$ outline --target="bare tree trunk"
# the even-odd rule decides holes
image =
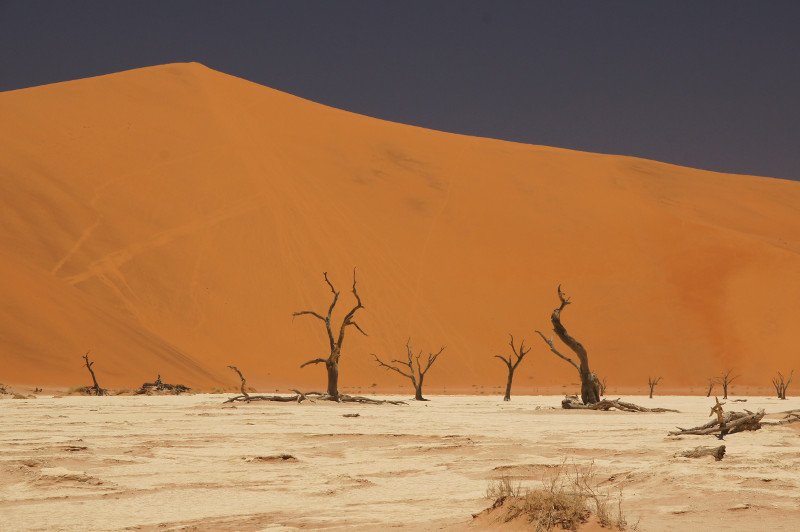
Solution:
[[[710,395],[712,391],[715,384],[715,380],[713,379],[709,379],[708,387],[707,389],[707,393],[706,397],[710,397]]]
[[[649,394],[649,398],[652,399],[655,386],[660,382],[661,378],[661,377],[654,378],[652,377],[648,377]]]
[[[738,375],[734,376],[731,376],[732,370],[728,370],[721,376],[720,380],[723,390],[723,399],[728,399],[728,387],[733,381],[739,377]]]
[[[420,374],[415,389],[415,400],[420,401],[427,401],[422,394],[423,383],[424,379],[424,374]]]
[[[511,397],[511,391],[514,371],[513,369],[509,369],[507,381],[504,398],[504,401],[510,401]]]
[[[339,373],[338,362],[326,361],[327,379],[327,394],[337,401],[339,396],[338,387],[338,383]]]
[[[598,378],[590,370],[587,352],[583,345],[569,334],[560,319],[561,312],[570,302],[569,298],[565,296],[559,284],[558,293],[561,305],[551,313],[551,322],[555,333],[563,343],[567,345],[578,357],[579,363],[560,353],[555,347],[552,340],[545,337],[540,331],[536,331],[548,345],[554,354],[573,365],[578,370],[581,381],[581,397],[584,404],[590,404],[597,403],[600,399],[600,386]]]

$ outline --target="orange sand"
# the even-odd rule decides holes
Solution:
[[[421,349],[449,346],[427,378],[429,390],[478,390],[504,384],[504,366],[492,355],[506,352],[507,332],[526,337],[533,350],[517,375],[518,392],[575,381],[574,369],[550,354],[532,330],[546,327],[559,282],[575,302],[563,313],[566,326],[588,347],[594,369],[613,386],[644,386],[649,373],[661,375],[664,388],[699,391],[707,378],[730,366],[742,374],[741,385],[768,386],[771,375],[798,365],[796,330],[800,315],[800,182],[714,173],[628,157],[601,155],[442,133],[373,119],[322,106],[193,64],[173,64],[0,94],[0,382],[67,386],[87,383],[79,355],[92,348],[102,386],[132,387],[161,373],[167,381],[209,387],[236,383],[226,364],[237,363],[259,388],[321,388],[325,379],[321,367],[298,369],[301,362],[325,353],[325,338],[317,320],[290,317],[299,308],[325,309],[330,299],[320,273],[326,269],[349,305],[350,269],[356,265],[366,310],[359,321],[370,337],[348,336],[341,372],[342,387],[387,390],[407,385],[400,377],[377,367],[368,353],[399,356],[409,335]]]

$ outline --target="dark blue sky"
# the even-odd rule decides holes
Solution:
[[[76,1],[0,0],[0,91],[176,61],[199,61],[210,67],[319,102],[373,116],[448,131],[600,152],[633,155],[708,169],[800,179],[800,1],[751,0],[623,1],[382,1],[378,0],[262,1]]]

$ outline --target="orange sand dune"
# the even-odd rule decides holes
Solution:
[[[345,308],[352,267],[356,265],[366,310],[359,321],[370,337],[348,336],[340,380],[347,389],[393,390],[407,383],[375,365],[369,353],[398,357],[408,336],[423,349],[448,348],[427,378],[430,391],[486,391],[504,383],[504,367],[493,355],[506,352],[507,332],[526,337],[533,350],[517,375],[518,392],[576,381],[574,369],[554,357],[532,331],[546,327],[559,282],[575,302],[563,313],[566,326],[588,347],[594,369],[613,386],[644,386],[649,373],[664,376],[662,386],[689,389],[729,366],[742,374],[741,384],[765,386],[776,370],[800,369],[796,332],[800,318],[800,182],[714,173],[633,158],[585,153],[442,133],[373,119],[322,106],[193,64],[174,64],[0,94],[0,255],[0,382],[71,386],[87,382],[79,355],[92,348],[102,385],[132,387],[160,372],[169,381],[207,387],[236,383],[226,364],[237,363],[258,388],[323,387],[324,369],[298,365],[325,352],[326,341],[318,321],[290,316],[295,309],[325,309],[330,297],[321,275],[324,269],[342,291]]]

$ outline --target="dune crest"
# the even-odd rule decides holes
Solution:
[[[568,329],[588,348],[594,370],[614,386],[646,386],[648,374],[664,377],[659,390],[702,388],[707,378],[734,367],[741,384],[768,387],[770,377],[797,362],[795,330],[800,314],[800,182],[710,172],[628,157],[602,155],[463,136],[392,123],[333,109],[190,63],[165,65],[0,94],[0,279],[0,382],[72,386],[87,381],[79,356],[91,348],[101,385],[133,388],[157,374],[194,387],[234,386],[227,364],[237,364],[256,388],[323,387],[324,369],[298,365],[325,352],[327,340],[316,322],[291,318],[293,311],[327,306],[329,294],[321,273],[327,271],[348,307],[352,267],[357,266],[365,311],[358,322],[370,336],[349,336],[342,359],[340,383],[344,389],[405,390],[407,383],[377,366],[369,353],[398,358],[409,335],[420,345],[448,345],[426,382],[427,391],[497,391],[505,382],[505,367],[492,356],[505,353],[509,331],[534,348],[515,378],[514,393],[576,382],[573,368],[554,357],[532,332],[547,327],[559,282],[575,302],[562,316]]]

